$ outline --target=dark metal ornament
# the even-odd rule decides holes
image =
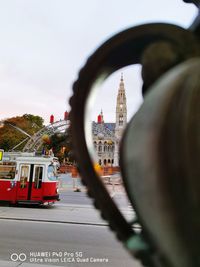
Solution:
[[[94,204],[97,208],[101,210],[102,217],[108,221],[110,227],[133,255],[140,259],[145,266],[157,266],[174,267],[165,255],[150,233],[145,223],[143,225],[144,229],[140,235],[136,234],[132,227],[131,223],[127,222],[109,195],[107,191],[94,169],[89,149],[92,149],[92,144],[89,140],[88,135],[89,123],[86,116],[92,91],[96,83],[102,81],[115,71],[125,66],[138,63],[143,64],[143,77],[144,81],[143,90],[145,94],[156,80],[167,71],[174,66],[190,58],[198,56],[200,52],[198,38],[192,32],[177,26],[168,24],[149,24],[131,28],[118,34],[110,39],[99,48],[88,60],[86,64],[82,69],[79,74],[78,80],[74,83],[73,89],[74,93],[70,100],[70,104],[72,108],[70,115],[73,146],[75,155],[83,181],[88,186],[88,195],[95,199]],[[132,170],[129,166],[125,149],[122,153],[123,161],[122,167],[125,181],[128,185],[127,189],[129,197],[133,202],[132,190],[129,186]],[[163,55],[167,51],[171,56],[166,58]],[[141,221],[144,222],[144,218],[140,216]],[[130,172],[125,171],[127,167]],[[148,56],[152,54],[152,50],[154,56]],[[162,86],[160,92],[162,95]],[[147,120],[149,115],[146,114]]]
[[[121,147],[122,172],[129,197],[136,210],[149,242],[154,246],[161,259],[165,262],[169,262],[169,266],[184,267],[195,267],[200,266],[200,256],[199,252],[200,234],[200,166],[199,162],[200,146],[200,59],[193,59],[180,65],[171,71],[156,83],[145,98],[143,105],[128,125]]]
[[[200,4],[200,1],[198,0],[183,0],[184,2],[189,3],[194,3],[198,8]]]

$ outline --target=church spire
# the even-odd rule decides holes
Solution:
[[[119,90],[121,89],[121,90],[125,91],[124,84],[123,73],[121,73],[120,85]]]
[[[115,136],[116,140],[115,141],[114,160],[114,166],[119,166],[119,146],[121,138],[123,134],[123,130],[125,129],[127,122],[127,114],[126,95],[125,90],[123,73],[121,73],[121,76],[118,91],[116,107],[116,117],[115,132]]]
[[[116,110],[116,135],[119,137],[121,137],[123,129],[125,128],[127,121],[127,111],[126,100],[126,96],[124,82],[123,73],[121,73],[121,77],[119,85],[118,93],[117,97]]]

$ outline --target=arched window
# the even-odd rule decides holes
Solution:
[[[95,140],[94,142],[94,147],[96,151],[97,149],[97,144]]]
[[[107,160],[105,158],[104,160],[104,165],[108,164],[107,163]]]
[[[101,141],[97,144],[99,144],[98,151],[101,152],[102,152],[102,145]]]
[[[108,151],[107,150],[107,142],[105,140],[104,145],[104,152]]]
[[[119,125],[123,125],[123,115],[120,115],[119,118]]]

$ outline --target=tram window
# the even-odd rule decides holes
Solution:
[[[58,180],[57,179],[57,174],[55,166],[51,164],[51,165],[48,166],[48,172],[47,170],[48,174],[48,179],[52,181]]]
[[[14,163],[7,163],[3,162],[5,163],[0,163],[0,179],[13,179],[15,178],[16,166]]]
[[[25,188],[27,187],[27,183],[29,174],[29,166],[23,166],[21,167],[20,182],[20,188]]]
[[[41,188],[42,184],[43,169],[44,168],[40,166],[36,166],[35,169],[34,185],[34,187],[38,189]]]

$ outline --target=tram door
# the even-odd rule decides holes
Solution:
[[[42,184],[44,173],[44,165],[34,165],[33,176],[31,190],[30,198],[34,201],[38,201],[42,200],[43,186],[43,182]]]
[[[17,188],[17,200],[28,200],[28,195],[30,182],[33,171],[33,164],[20,164],[19,173],[19,180]]]
[[[21,164],[20,166],[19,181],[17,193],[17,200],[19,201],[21,200],[38,201],[42,199],[42,182],[44,170],[44,166],[40,165],[28,164]]]

